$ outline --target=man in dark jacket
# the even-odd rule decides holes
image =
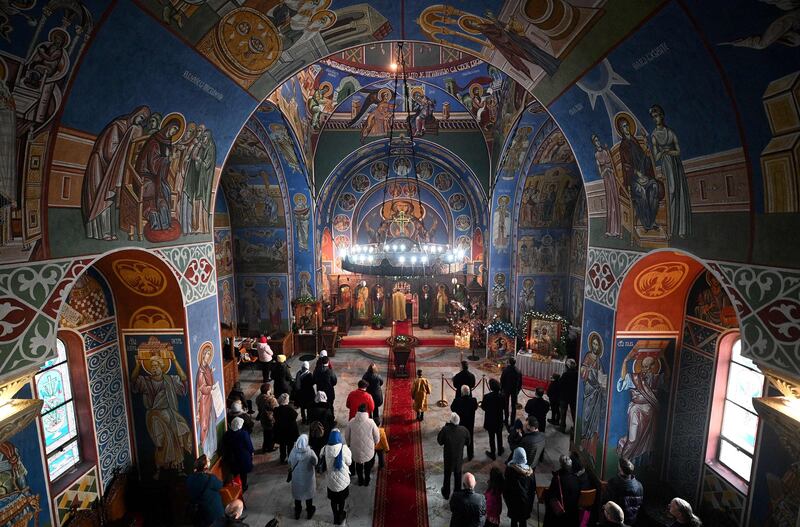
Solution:
[[[634,466],[632,462],[625,458],[620,458],[618,465],[618,475],[610,479],[607,486],[605,500],[613,502],[621,506],[624,513],[624,522],[630,525],[635,524],[639,510],[643,501],[643,486],[634,476]]]
[[[545,435],[538,430],[538,423],[535,417],[529,417],[524,426],[524,432],[518,443],[511,445],[512,449],[519,447],[524,449],[526,453],[527,463],[531,469],[535,469],[543,454],[545,446]]]
[[[463,490],[456,490],[450,500],[450,507],[452,514],[450,523],[450,527],[483,527],[486,515],[486,500],[484,495],[473,492],[476,484],[475,478],[472,473],[466,472],[463,477]]]
[[[551,424],[558,425],[560,424],[560,403],[559,399],[560,383],[560,374],[554,373],[552,376],[547,389],[547,394],[551,408],[551,418],[549,421]]]
[[[337,377],[334,371],[327,366],[329,362],[329,358],[327,356],[319,358],[319,361],[322,366],[314,371],[314,380],[317,391],[322,391],[326,393],[328,405],[333,408],[335,397],[335,390],[334,388],[337,383]]]
[[[486,451],[487,456],[494,460],[497,455],[502,455],[504,451],[502,440],[503,416],[503,397],[500,392],[500,382],[496,379],[490,379],[489,384],[490,392],[485,395],[482,400],[480,405],[485,414],[484,427],[489,434],[490,451]]]
[[[295,379],[294,386],[295,386],[294,399],[296,403],[301,409],[301,417],[303,424],[308,424],[307,413],[311,406],[313,405],[316,394],[313,375],[309,368],[309,363],[306,361],[302,363],[301,368]]]
[[[567,434],[566,421],[567,423],[567,408],[569,407],[574,429],[575,420],[576,404],[578,381],[578,374],[576,362],[572,359],[566,359],[566,370],[561,377],[559,383],[560,424],[561,430]]]
[[[379,409],[383,402],[382,386],[384,382],[381,376],[377,372],[377,365],[373,362],[368,368],[367,372],[363,375],[362,379],[368,383],[367,392],[372,396],[374,403],[374,410],[372,414],[372,418],[379,426],[380,424]]]
[[[438,434],[437,439],[438,444],[443,445],[444,473],[444,479],[441,491],[444,498],[449,500],[450,494],[450,478],[452,473],[454,480],[454,487],[456,491],[461,490],[461,479],[464,447],[469,443],[469,433],[467,429],[459,424],[460,420],[458,414],[452,413],[449,422],[445,424]]]
[[[465,385],[469,387],[470,392],[473,390],[476,384],[476,377],[469,370],[469,365],[467,361],[461,361],[462,370],[453,377],[453,383],[455,390],[455,397],[458,398],[461,394],[461,387]]]
[[[516,362],[514,357],[510,357],[507,365],[502,372],[500,381],[504,404],[503,411],[505,424],[510,427],[516,418],[516,411],[518,395],[522,388],[523,376],[515,364]]]
[[[468,430],[470,434],[470,438],[467,447],[467,458],[470,462],[474,456],[474,430],[475,414],[478,407],[478,403],[476,398],[471,396],[469,385],[462,385],[460,397],[455,398],[450,407],[452,411],[459,415],[460,419],[460,424]]]
[[[535,417],[539,425],[539,430],[544,434],[546,430],[546,418],[550,408],[550,403],[544,399],[544,389],[540,387],[536,388],[535,397],[529,399],[525,406],[525,412],[530,417]]]

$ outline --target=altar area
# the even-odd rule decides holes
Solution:
[[[367,326],[356,326],[352,327],[348,335],[341,338],[337,347],[344,348],[387,347],[386,339],[391,336],[392,329],[391,324],[380,329],[374,329]],[[416,326],[414,328],[414,335],[420,342],[420,346],[454,347],[454,336],[448,332],[447,326],[437,326],[427,329],[422,329]]]

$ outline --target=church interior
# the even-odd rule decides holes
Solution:
[[[8,0],[0,3],[0,527],[247,525],[484,526],[457,517],[462,473],[474,474],[474,495],[506,488],[512,467],[526,467],[532,490],[522,517],[489,511],[486,525],[588,526],[613,524],[605,503],[629,460],[643,486],[628,526],[796,527],[800,525],[800,0]],[[322,463],[339,442],[364,451],[353,440],[364,375],[370,376],[367,422],[380,436],[373,461],[355,460],[346,490],[331,487],[341,456]],[[455,414],[469,433],[456,463],[442,439]],[[307,490],[291,460],[325,444]],[[574,511],[554,496],[566,474],[583,479]],[[515,443],[534,433],[543,449],[518,461]],[[480,404],[471,423],[453,406],[473,396]],[[474,377],[463,397],[456,374],[466,367]],[[503,427],[490,425],[496,395]],[[550,409],[537,419],[530,408],[547,400]],[[206,485],[192,491],[191,478],[200,473]],[[493,488],[494,473],[505,474],[505,483]]]

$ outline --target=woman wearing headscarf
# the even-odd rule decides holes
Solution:
[[[314,385],[314,378],[309,369],[309,363],[304,361],[295,378],[294,385],[295,390],[294,395],[295,404],[301,408],[301,419],[304,424],[308,424],[308,411],[315,401],[316,391]]]
[[[248,490],[247,477],[253,466],[253,456],[254,450],[250,436],[243,428],[244,420],[240,417],[236,417],[231,422],[230,427],[225,433],[223,437],[223,458],[232,477],[240,476],[243,491]]]
[[[298,415],[295,409],[289,406],[289,397],[288,393],[284,393],[278,399],[279,406],[274,411],[275,424],[274,427],[274,437],[280,448],[280,462],[285,464],[292,444],[295,442],[299,435],[297,420]]]
[[[291,386],[293,381],[288,365],[286,363],[286,356],[282,354],[276,356],[276,364],[274,364],[272,368],[273,390],[275,396],[279,398],[283,394],[289,394],[291,390]]]
[[[258,411],[257,418],[260,422],[262,426],[263,439],[262,446],[262,454],[275,451],[274,430],[275,421],[274,414],[274,410],[279,406],[276,398],[272,395],[270,387],[268,383],[263,383],[260,388],[260,394],[256,399],[256,404]]]
[[[239,399],[232,400],[231,405],[227,412],[227,417],[229,426],[233,419],[240,417],[243,421],[243,428],[248,432],[246,433],[251,434],[254,428],[254,424],[253,420],[248,413],[245,412]]]
[[[322,450],[327,468],[327,475],[326,482],[328,498],[330,499],[334,518],[334,525],[340,525],[346,518],[345,505],[349,492],[350,476],[349,467],[353,461],[350,449],[343,442],[342,435],[338,429],[334,429],[330,432],[327,445]]]
[[[315,469],[318,459],[314,451],[310,448],[308,435],[302,433],[297,440],[289,456],[289,469],[291,473],[291,485],[295,508],[295,519],[299,519],[302,511],[301,501],[306,501],[307,519],[311,519],[315,511],[313,500],[316,488]]]
[[[675,520],[671,525],[671,527],[681,527],[685,526],[694,527],[702,527],[702,522],[693,512],[691,505],[684,499],[677,497],[670,501],[668,508],[668,512]]]
[[[511,527],[524,527],[531,514],[536,493],[536,485],[534,472],[527,463],[527,456],[524,448],[516,447],[511,459],[506,468],[504,476],[503,498],[506,504],[507,514],[511,521]]]
[[[333,429],[335,422],[334,414],[328,402],[327,394],[323,391],[317,391],[314,404],[308,411],[308,419],[309,423],[319,422],[323,427],[325,431],[325,441],[327,441],[328,433]]]

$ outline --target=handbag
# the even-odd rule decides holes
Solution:
[[[293,471],[296,467],[299,462],[299,461],[295,463],[294,466],[290,467],[289,468],[286,481],[289,482],[293,481],[292,480]]]
[[[558,482],[559,492],[559,498],[551,497],[548,499],[548,503],[553,513],[557,516],[561,516],[565,514],[565,508],[563,502],[563,494],[560,480],[559,476],[556,476]]]

